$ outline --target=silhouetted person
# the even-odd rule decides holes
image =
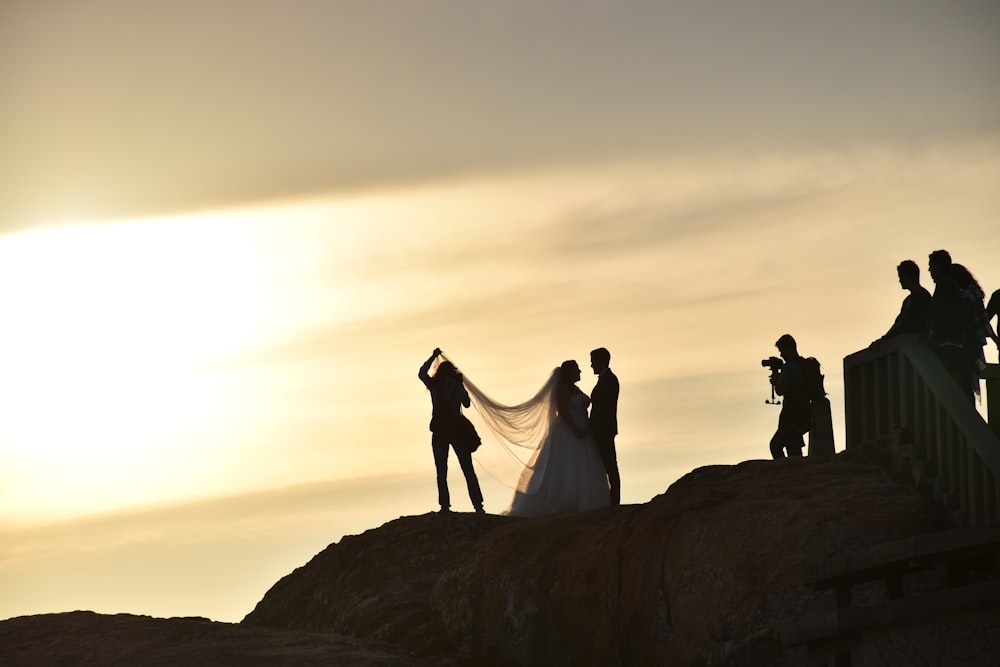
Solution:
[[[922,334],[926,333],[932,298],[931,293],[920,284],[920,271],[918,265],[911,260],[904,260],[897,267],[898,278],[901,288],[909,292],[902,304],[900,312],[890,329],[876,343],[902,334],[913,333]]]
[[[929,255],[928,269],[935,284],[928,324],[928,340],[938,357],[965,395],[972,399],[971,372],[964,349],[964,333],[963,318],[965,310],[961,293],[952,270],[952,262],[950,254],[944,250],[936,250]]]
[[[780,368],[772,367],[771,381],[777,394],[783,397],[777,430],[770,442],[770,451],[775,460],[787,457],[802,457],[802,450],[805,445],[803,435],[810,430],[812,418],[810,402],[806,392],[802,357],[798,353],[796,340],[790,334],[783,334],[775,344],[784,363]]]
[[[521,408],[535,404],[544,411],[536,414],[552,415],[547,432],[521,473],[507,515],[522,517],[533,517],[570,512],[581,512],[608,507],[610,503],[608,478],[590,429],[587,410],[591,400],[577,385],[582,375],[576,360],[567,360],[556,369],[536,397],[513,408],[507,407],[508,420],[495,413],[501,419],[485,418],[487,423],[527,424],[533,421]],[[478,407],[487,416],[494,408],[480,404],[477,391],[472,391]],[[528,407],[529,412],[535,412],[535,407]],[[519,419],[521,415],[527,417],[523,422]]]
[[[967,381],[974,394],[980,394],[979,375],[985,364],[984,348],[990,335],[990,328],[984,305],[985,293],[970,271],[961,264],[953,263],[951,269],[962,298],[963,348],[968,375]]]
[[[985,312],[989,338],[990,337],[998,347],[998,357],[1000,357],[1000,320],[999,318],[996,327],[993,327],[992,320],[1000,314],[1000,289],[993,292],[986,307]]]
[[[592,368],[598,379],[591,396],[590,427],[594,442],[598,449],[608,479],[611,506],[620,505],[621,484],[614,439],[618,433],[617,408],[620,389],[618,378],[610,369],[610,352],[603,347],[593,350],[590,354]]]
[[[462,406],[469,407],[471,403],[469,395],[463,383],[463,377],[449,360],[440,363],[434,376],[429,376],[429,370],[434,361],[441,353],[440,349],[436,348],[420,369],[418,375],[430,392],[432,401],[432,419],[430,423],[430,429],[432,433],[432,449],[435,462],[439,504],[442,512],[450,512],[450,497],[447,482],[447,470],[449,447],[453,447],[466,480],[470,498],[477,513],[484,513],[483,498],[473,464],[470,451],[454,445],[452,441],[453,423],[460,416]]]

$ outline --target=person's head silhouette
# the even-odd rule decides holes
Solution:
[[[560,382],[571,384],[580,380],[581,376],[581,372],[578,363],[574,360],[566,360],[560,366]]]
[[[595,374],[598,375],[608,368],[610,363],[610,352],[605,348],[601,347],[594,350],[590,353],[591,361],[591,366]]]
[[[777,340],[775,344],[781,356],[786,362],[793,358],[798,357],[797,344],[794,338],[789,334],[784,334]]]
[[[913,260],[903,260],[897,267],[897,273],[901,287],[908,290],[919,285],[920,281],[919,276],[920,272],[919,267]]]
[[[439,364],[434,377],[436,380],[441,381],[448,379],[459,379],[461,376],[454,364],[449,361],[444,361]]]
[[[952,263],[952,259],[947,250],[936,250],[929,254],[928,270],[935,283],[938,282],[949,273]]]

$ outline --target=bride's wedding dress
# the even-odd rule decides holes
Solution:
[[[511,504],[504,513],[523,517],[585,511],[610,506],[608,481],[598,451],[589,434],[583,437],[577,436],[567,422],[558,414],[557,395],[560,382],[560,372],[558,367],[534,397],[516,406],[503,405],[488,397],[465,376],[465,385],[486,428],[494,437],[492,443],[487,437],[474,457],[479,465],[493,477],[516,489]],[[590,398],[571,383],[565,404],[568,415],[580,430],[587,427]]]
[[[606,507],[610,505],[608,481],[597,449],[590,436],[578,437],[561,416],[556,416],[551,423],[548,435],[528,462],[507,513],[513,516],[531,517],[568,512],[577,512]],[[570,420],[581,429],[586,428],[588,422],[587,409],[591,400],[581,391],[576,388],[568,400]]]

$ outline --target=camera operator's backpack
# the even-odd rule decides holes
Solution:
[[[803,386],[805,397],[811,402],[822,398],[826,396],[824,385],[824,376],[821,372],[821,365],[815,357],[802,358],[803,380]]]

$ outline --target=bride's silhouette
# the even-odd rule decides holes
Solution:
[[[548,381],[532,399],[516,406],[504,406],[487,397],[473,384],[466,379],[466,384],[474,405],[483,417],[487,427],[508,450],[510,445],[533,450],[527,463],[512,455],[517,461],[518,475],[513,498],[507,514],[524,517],[583,511],[609,506],[609,487],[603,464],[589,430],[587,411],[591,399],[575,385],[581,378],[579,365],[574,361],[567,361],[553,371]]]

